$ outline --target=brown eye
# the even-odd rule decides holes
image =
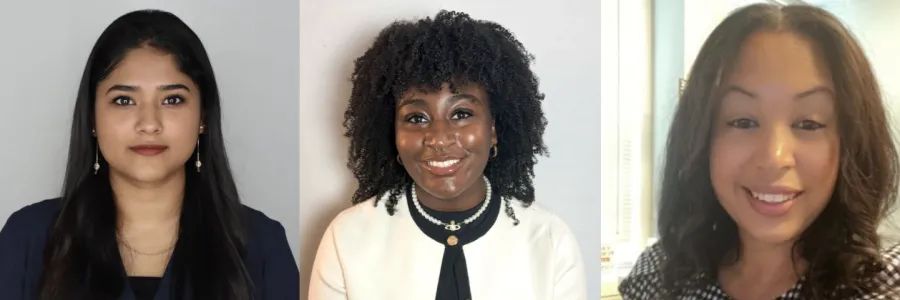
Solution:
[[[464,110],[461,110],[454,112],[450,119],[459,120],[466,119],[474,115],[469,111]]]
[[[406,122],[416,124],[424,123],[428,121],[423,115],[419,114],[413,114],[409,116],[408,116],[403,120]]]
[[[171,96],[164,99],[163,104],[166,105],[175,105],[180,104],[184,102],[184,100],[182,97],[178,96]]]
[[[111,101],[116,105],[123,106],[130,105],[134,105],[134,100],[128,97],[124,96],[120,96],[115,98]]]
[[[825,125],[815,121],[809,120],[804,120],[799,122],[793,126],[799,129],[813,131],[821,129],[825,127]]]
[[[746,129],[759,127],[758,123],[755,121],[750,119],[744,118],[739,118],[741,119],[736,119],[729,122],[728,123],[729,126],[742,129]]]

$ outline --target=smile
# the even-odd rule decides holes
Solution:
[[[455,165],[459,163],[461,159],[449,159],[451,160],[439,161],[427,161],[426,164],[433,167],[440,168],[447,168]]]
[[[747,196],[747,200],[751,208],[758,213],[767,217],[780,217],[789,213],[796,199],[803,194],[803,191],[789,188],[769,188],[764,192],[743,188]]]
[[[799,192],[789,193],[781,193],[775,194],[755,192],[756,191],[748,190],[753,198],[769,203],[782,203],[791,200],[795,199],[800,193]]]
[[[462,160],[461,158],[454,158],[445,157],[428,160],[425,160],[422,166],[423,169],[435,176],[443,177],[448,176],[452,176],[460,169]]]

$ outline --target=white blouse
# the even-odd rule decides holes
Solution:
[[[419,212],[411,211],[404,196],[400,194],[396,207],[396,214],[389,216],[382,201],[373,206],[374,198],[342,211],[328,227],[320,243],[310,278],[309,300],[422,300],[435,298],[445,246],[426,236],[415,223],[410,214]],[[587,300],[585,272],[582,257],[577,243],[568,226],[558,217],[534,204],[525,209],[518,200],[511,203],[520,224],[514,226],[511,218],[501,209],[494,225],[484,236],[463,246],[472,296],[476,300]]]

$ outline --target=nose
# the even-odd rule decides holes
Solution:
[[[156,135],[162,132],[162,123],[159,116],[159,109],[154,105],[139,105],[138,110],[138,120],[136,125],[136,129],[138,133],[149,135]]]
[[[432,121],[431,125],[426,129],[425,136],[425,144],[440,151],[454,144],[456,140],[454,128],[448,124],[448,122],[442,120]]]
[[[797,141],[791,126],[775,126],[767,130],[761,131],[762,138],[757,151],[757,165],[760,169],[773,170],[778,170],[789,169],[795,167],[795,146]]]

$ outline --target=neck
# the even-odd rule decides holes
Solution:
[[[750,238],[748,234],[741,234],[741,242],[739,256],[736,262],[729,264],[724,264],[720,271],[720,280],[724,283],[737,281],[747,286],[762,287],[772,287],[784,285],[788,288],[797,282],[806,270],[806,262],[794,248],[795,241],[774,244],[760,241]],[[729,258],[734,258],[732,253]]]
[[[113,192],[117,209],[119,227],[142,228],[151,228],[169,224],[175,224],[179,222],[185,187],[185,174],[183,170],[159,182],[152,183],[140,182],[110,173],[110,182]]]
[[[469,210],[474,208],[484,201],[486,196],[486,183],[482,177],[471,186],[456,197],[443,199],[435,197],[417,185],[416,189],[417,197],[421,204],[427,208],[442,212],[457,212]]]

